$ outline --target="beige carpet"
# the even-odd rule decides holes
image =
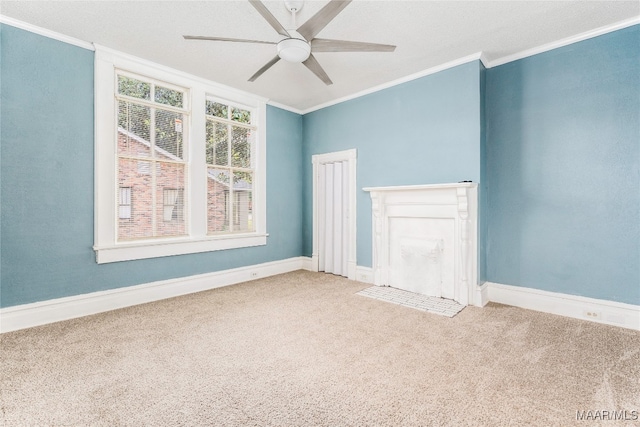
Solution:
[[[640,409],[640,332],[493,304],[481,309],[468,306],[453,319],[355,295],[368,285],[328,275],[300,271],[234,286],[2,335],[0,376],[2,421],[4,426],[359,426],[638,425],[639,421],[576,421],[576,411],[626,411],[627,419]]]

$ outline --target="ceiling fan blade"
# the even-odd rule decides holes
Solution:
[[[251,43],[270,44],[274,45],[278,43],[274,42],[244,39],[226,38],[220,37],[194,36],[184,35],[183,38],[187,40],[194,40],[217,41],[236,42],[247,43]]]
[[[259,77],[267,70],[280,60],[280,56],[276,56],[261,68],[252,76],[248,79],[249,83],[254,81]]]
[[[297,32],[303,36],[307,40],[311,40],[332,20],[352,1],[350,0],[332,0],[320,10],[306,22],[296,30]]]
[[[311,54],[308,59],[302,63],[310,70],[327,85],[332,85],[333,83],[329,77],[324,70],[317,61],[315,57]]]
[[[382,44],[337,40],[323,39],[315,38],[311,40],[311,47],[313,52],[393,52],[397,46]]]
[[[280,23],[271,13],[266,7],[260,0],[248,0],[251,4],[262,16],[279,34],[285,37],[291,37],[287,31]]]

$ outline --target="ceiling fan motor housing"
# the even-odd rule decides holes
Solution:
[[[310,44],[305,40],[294,30],[287,30],[293,37],[284,39],[277,44],[277,50],[278,56],[282,59],[290,62],[299,63],[304,62],[310,56],[311,50]]]

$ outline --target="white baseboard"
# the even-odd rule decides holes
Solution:
[[[637,330],[640,330],[640,306],[573,295],[552,292],[529,288],[486,282],[488,289],[488,300],[494,302],[559,315]]]
[[[351,261],[347,261],[347,275],[348,279],[352,280],[356,280],[357,270],[357,266],[356,262]]]
[[[301,257],[303,264],[302,269],[309,271],[315,272],[319,272],[318,265],[318,256],[313,256],[311,257]],[[358,280],[357,276],[357,272],[360,267],[356,266],[356,264],[352,262],[348,262],[347,269],[347,277],[351,280]]]
[[[317,269],[314,269],[313,260],[311,257],[307,257],[303,256],[304,257],[300,257],[302,261],[302,269],[309,271],[316,271],[317,273]]]
[[[471,304],[480,307],[484,307],[488,303],[489,299],[488,286],[488,282],[484,282],[483,284],[475,287]]]
[[[174,279],[160,281],[122,288],[61,298],[0,309],[0,333],[8,332],[89,315],[178,296],[212,289],[302,269],[304,262],[303,256],[283,260]]]

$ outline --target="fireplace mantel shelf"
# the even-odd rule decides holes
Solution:
[[[363,190],[367,192],[390,191],[401,191],[422,190],[437,189],[460,188],[472,188],[477,186],[477,183],[469,182],[462,182],[460,183],[430,184],[422,185],[389,186],[381,187],[364,187]]]

